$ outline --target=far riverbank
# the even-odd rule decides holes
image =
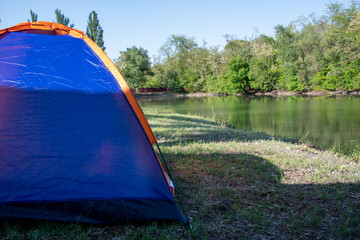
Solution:
[[[222,93],[206,93],[202,92],[188,93],[166,92],[143,93],[137,93],[133,95],[140,98],[147,97],[165,97],[163,98],[172,97],[196,97],[219,96],[272,96],[276,97],[289,96],[360,96],[360,91],[347,91],[341,90],[339,91],[332,91],[334,92],[326,91],[319,91],[297,92],[278,91],[264,92],[252,92],[232,94]]]

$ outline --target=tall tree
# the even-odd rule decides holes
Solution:
[[[72,28],[75,26],[72,22],[70,25],[70,21],[68,17],[64,17],[66,16],[60,12],[62,11],[58,9],[55,9],[56,20],[55,22],[69,27]]]
[[[169,87],[176,90],[180,90],[185,87],[188,87],[189,81],[193,81],[190,79],[195,79],[193,73],[195,72],[189,67],[191,64],[191,52],[196,49],[197,45],[194,38],[188,38],[183,35],[171,35],[167,40],[165,44],[161,47],[160,52],[165,58],[165,67],[166,71],[165,76],[165,82],[167,82],[167,87]]]
[[[197,47],[197,43],[196,43],[194,38],[187,38],[186,36],[182,35],[171,35],[171,37],[169,37],[163,47],[170,49],[170,51],[173,55],[178,54],[180,54],[180,57],[184,57],[184,55],[188,54],[190,51],[196,47]]]
[[[146,80],[146,76],[150,74],[150,59],[147,50],[133,46],[132,48],[128,48],[127,51],[121,51],[120,56],[115,64],[129,84],[129,87],[133,89],[137,89],[144,86]]]
[[[28,22],[36,22],[38,18],[38,15],[36,14],[30,9],[30,13],[31,19],[28,19]]]
[[[273,46],[275,40],[271,37],[265,35],[261,35],[257,38],[251,41],[251,49],[253,57],[250,61],[249,66],[249,72],[248,76],[250,81],[249,84],[252,89],[264,91],[268,91],[272,90],[276,88],[277,80],[279,77],[279,73],[277,64],[275,51]]]
[[[92,11],[89,15],[89,20],[88,18],[87,24],[86,35],[96,43],[101,49],[105,51],[106,47],[105,49],[103,38],[103,30],[99,23],[98,16],[97,18],[97,13],[94,11]]]

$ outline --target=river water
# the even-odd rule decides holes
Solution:
[[[292,96],[286,97],[275,97],[263,96],[259,97],[231,96],[216,96],[214,97],[185,97],[163,98],[137,98],[141,107],[162,108],[167,108],[179,113],[188,113],[210,117],[213,117],[218,120],[228,122],[236,128],[241,129],[264,132],[272,135],[294,140],[301,140],[305,142],[309,142],[318,147],[326,149],[336,147],[349,155],[356,149],[360,149],[360,97],[296,97]]]

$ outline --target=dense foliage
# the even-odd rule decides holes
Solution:
[[[146,83],[146,76],[151,74],[150,69],[151,71],[150,60],[146,49],[134,47],[129,48],[125,51],[120,52],[120,57],[116,60],[116,65],[129,85],[133,89],[138,89]]]
[[[217,47],[207,47],[205,42],[200,46],[194,39],[181,35],[172,35],[161,48],[158,55],[153,58],[152,71],[145,71],[153,74],[147,76],[145,81],[139,81],[137,87],[167,87],[177,91],[185,90],[194,91],[237,93],[253,90],[266,92],[274,90],[295,91],[328,90],[328,91],[341,90],[360,90],[360,1],[352,1],[351,5],[347,7],[338,3],[332,3],[327,6],[326,15],[319,17],[312,15],[308,18],[301,18],[286,26],[278,25],[274,27],[275,37],[261,35],[249,40],[240,40],[230,34],[225,36],[227,43],[222,51]],[[139,73],[135,70],[126,69],[129,79],[134,79],[130,72]],[[132,52],[134,47],[127,50]],[[121,52],[122,56],[126,52]],[[117,65],[121,66],[118,61]]]

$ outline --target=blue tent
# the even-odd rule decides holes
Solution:
[[[0,31],[0,219],[28,218],[97,223],[112,223],[123,220],[139,221],[160,219],[187,222],[175,204],[171,190],[171,183],[161,165],[152,145],[156,142],[146,119],[126,83],[111,61],[102,50],[81,32],[58,24],[42,22],[20,24]]]

